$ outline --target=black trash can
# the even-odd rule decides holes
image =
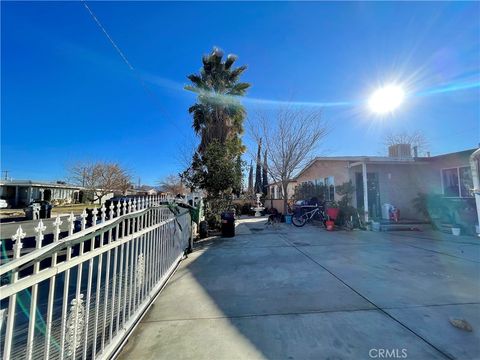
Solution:
[[[40,218],[43,219],[51,218],[51,212],[52,206],[50,203],[46,202],[45,202],[41,204],[40,211]]]
[[[229,211],[221,214],[221,228],[222,236],[225,237],[234,237],[235,235],[235,214],[233,211]]]
[[[199,224],[199,233],[200,239],[203,239],[208,237],[208,225],[207,221],[201,221]]]

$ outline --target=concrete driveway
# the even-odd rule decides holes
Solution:
[[[201,246],[183,262],[162,293],[135,331],[121,354],[120,359],[369,359],[395,358],[422,359],[480,359],[480,242],[477,238],[455,237],[438,233],[418,233],[412,232],[380,233],[356,231],[350,232],[328,232],[311,225],[300,229],[282,224],[277,229],[265,228],[263,220],[242,220],[237,228],[237,237],[229,239],[216,239]],[[464,319],[474,328],[471,332],[451,326],[450,319]]]

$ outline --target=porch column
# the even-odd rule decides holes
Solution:
[[[15,186],[15,195],[14,206],[17,207],[19,203],[19,186]]]
[[[472,176],[473,186],[473,190],[476,204],[477,216],[477,224],[478,228],[476,230],[480,229],[480,185],[479,168],[478,164],[480,159],[480,149],[478,149],[472,153],[470,157],[470,164]],[[476,234],[480,237],[480,232]]]
[[[368,202],[368,192],[367,175],[367,171],[366,162],[363,162],[362,165],[363,188],[364,208],[364,218],[365,222],[369,221],[369,217],[368,210],[369,209]]]
[[[30,185],[27,190],[27,206],[32,200],[32,188]]]

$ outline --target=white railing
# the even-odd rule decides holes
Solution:
[[[188,210],[165,203],[166,199],[152,196],[113,203],[108,208],[94,209],[89,215],[85,210],[80,217],[80,228],[75,232],[77,219],[72,214],[67,218],[68,230],[63,238],[61,230],[62,221],[58,216],[53,224],[53,240],[48,244],[44,241],[47,228],[41,219],[35,229],[35,249],[28,252],[23,249],[22,242],[27,236],[20,226],[13,238],[13,257],[3,262],[0,268],[0,276],[4,285],[0,287],[1,313],[1,344],[4,359],[79,359],[110,358],[118,349],[165,283],[190,245],[191,235],[191,218]],[[88,216],[92,226],[87,227]]]

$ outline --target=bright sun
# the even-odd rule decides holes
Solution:
[[[370,98],[368,102],[370,109],[374,112],[379,114],[383,114],[393,112],[403,101],[405,96],[404,92],[401,87],[394,85],[390,85],[381,88],[375,91]]]

